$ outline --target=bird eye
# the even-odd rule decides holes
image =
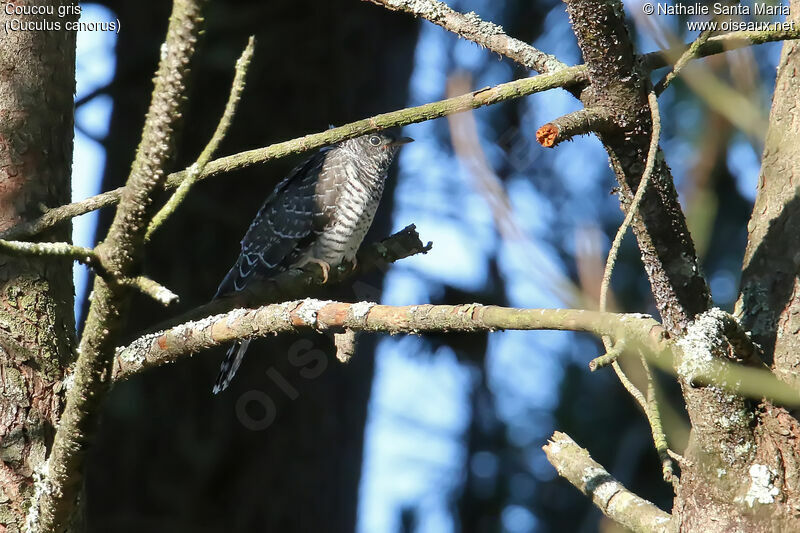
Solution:
[[[369,139],[369,143],[374,146],[379,146],[381,143],[381,138],[377,136],[371,136]]]

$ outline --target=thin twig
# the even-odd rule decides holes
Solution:
[[[688,49],[681,54],[671,71],[666,74],[655,86],[654,91],[657,96],[661,94],[677,76],[681,69],[693,59],[702,45],[706,43],[711,36],[712,30],[705,30],[692,42]]]
[[[464,14],[456,11],[443,2],[435,0],[365,0],[383,6],[392,11],[402,11],[427,20],[459,36],[471,41],[500,55],[507,57],[528,68],[541,73],[553,72],[568,67],[552,55],[542,52],[529,44],[509,36],[504,31],[502,27],[490,22],[484,21],[474,12]]]
[[[622,240],[636,213],[643,197],[652,174],[658,152],[658,148],[661,126],[657,100],[655,92],[651,91],[648,95],[648,100],[651,112],[652,130],[645,170],[623,221],[616,234],[610,250],[603,277],[600,296],[600,311],[606,311],[607,299],[612,274]],[[613,361],[612,367],[623,385],[640,405],[644,411],[650,425],[654,444],[661,460],[665,480],[672,482],[674,478],[671,461],[667,453],[668,447],[659,412],[655,392],[655,383],[647,361],[643,355],[641,361],[644,367],[647,378],[648,393],[647,397],[634,385],[626,375],[617,361]],[[613,348],[609,339],[602,338],[607,351],[611,351]]]
[[[625,349],[625,341],[623,339],[613,345],[605,354],[594,359],[589,363],[589,367],[592,372],[616,362]]]
[[[0,250],[11,254],[18,255],[67,258],[89,266],[110,283],[132,287],[166,306],[178,301],[178,296],[165,287],[150,279],[143,276],[133,278],[125,277],[117,277],[106,269],[93,249],[77,246],[63,242],[49,242],[35,243],[20,241],[8,241],[0,240]]]
[[[150,297],[165,306],[170,305],[179,301],[179,296],[169,289],[153,280],[144,276],[138,276],[133,278],[124,278],[118,281],[119,284],[130,287]]]
[[[175,211],[188,194],[189,190],[194,184],[223,141],[234,117],[245,85],[246,75],[254,53],[255,38],[250,36],[247,45],[236,63],[235,74],[223,114],[210,140],[194,164],[187,169],[186,177],[180,184],[166,203],[152,219],[145,235],[145,240],[149,241],[154,233]]]

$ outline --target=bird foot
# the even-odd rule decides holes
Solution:
[[[321,269],[323,274],[323,278],[322,283],[326,284],[329,278],[330,264],[324,261],[317,259],[312,259],[308,262],[316,263],[315,264],[319,265]]]

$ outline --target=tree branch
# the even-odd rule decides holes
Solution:
[[[165,287],[150,279],[143,276],[138,276],[134,278],[116,278],[106,269],[93,249],[77,246],[64,242],[47,242],[37,243],[21,241],[8,241],[0,240],[0,249],[12,255],[42,256],[67,258],[89,266],[109,283],[132,287],[164,305],[168,305],[177,301],[179,297]]]
[[[611,132],[615,126],[612,115],[609,110],[601,108],[585,108],[560,117],[540,127],[536,133],[536,139],[543,147],[554,147],[558,144],[571,139],[576,136],[594,133]]]
[[[11,255],[26,256],[43,256],[67,258],[91,266],[97,265],[98,261],[95,253],[93,249],[73,245],[66,242],[33,242],[0,240],[0,250]]]
[[[423,244],[413,224],[379,242],[361,248],[356,257],[357,265],[355,269],[346,264],[332,265],[326,282],[320,265],[312,262],[299,269],[291,269],[269,279],[250,283],[245,290],[226,295],[171,319],[150,329],[150,332],[175,326],[184,322],[226,312],[238,307],[257,307],[264,304],[310,295],[316,289],[339,284],[355,276],[377,269],[385,270],[389,264],[413,255],[426,253],[432,248],[432,243]]]
[[[509,58],[526,67],[541,73],[550,73],[567,67],[554,56],[547,54],[524,42],[506,35],[501,26],[481,20],[474,12],[463,14],[452,9],[443,2],[435,0],[365,0],[394,11],[402,11],[427,20],[447,30],[505,57]]]
[[[588,451],[580,447],[567,434],[556,431],[543,449],[549,461],[556,469],[558,473],[584,494],[590,497],[595,505],[607,516],[624,527],[635,532],[645,532],[662,533],[673,529],[672,516],[648,501],[631,492],[609,474],[604,467],[592,459]]]
[[[74,384],[66,396],[66,406],[55,435],[45,478],[39,482],[28,516],[29,530],[50,532],[63,530],[72,512],[83,480],[83,464],[89,440],[94,431],[101,404],[109,387],[114,350],[129,293],[122,285],[111,285],[101,278],[97,277],[74,372]],[[175,0],[157,74],[152,98],[139,147],[113,223],[106,238],[95,250],[105,268],[116,278],[129,277],[134,270],[141,251],[146,225],[147,208],[154,191],[161,187],[165,178],[164,169],[171,157],[174,132],[180,120],[191,60],[200,30],[202,18],[201,7],[205,0]]]
[[[616,340],[626,339],[627,346],[634,346],[661,354],[671,349],[669,341],[651,333],[659,324],[652,318],[637,314],[619,314],[577,310],[549,309],[517,309],[475,304],[455,305],[422,305],[398,307],[362,302],[355,304],[307,299],[263,306],[255,310],[236,309],[228,313],[182,324],[168,330],[146,335],[118,350],[112,375],[116,381],[148,368],[172,362],[181,357],[240,339],[262,337],[278,333],[294,333],[309,329],[320,331],[348,329],[362,331],[415,334],[427,332],[454,332],[511,330],[563,330],[588,332],[599,336],[607,335]]]
[[[200,180],[308,150],[317,148],[383,129],[420,122],[479,107],[493,104],[558,87],[566,88],[587,83],[587,70],[585,65],[578,65],[555,72],[518,80],[490,89],[485,89],[450,99],[380,115],[318,133],[217,159],[210,162],[196,179]],[[121,187],[81,201],[53,208],[36,220],[20,224],[0,234],[1,239],[21,239],[35,235],[62,222],[98,209],[117,204],[125,187]],[[699,58],[746,46],[789,39],[800,39],[800,29],[796,31],[754,32],[735,32],[710,38],[696,53]],[[648,69],[653,70],[670,65],[668,57],[679,57],[686,47],[649,53],[642,56],[642,64]],[[189,168],[169,175],[165,185],[169,189],[177,188],[187,175]],[[486,100],[487,91],[496,91],[502,88],[517,93]],[[479,98],[475,97],[476,93],[484,94]]]
[[[244,89],[246,76],[254,52],[255,40],[251,35],[244,50],[236,63],[234,78],[222,116],[210,140],[194,164],[188,168],[186,176],[166,203],[152,219],[145,235],[145,240],[149,240],[154,233],[178,207],[185,197],[217,150],[227,133],[234,116]]]

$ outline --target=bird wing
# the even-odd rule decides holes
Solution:
[[[290,172],[288,176],[277,185],[260,209],[241,242],[241,252],[235,264],[224,278],[217,291],[215,298],[227,293],[242,290],[251,279],[261,279],[270,277],[286,269],[296,257],[304,242],[313,238],[315,216],[318,212],[315,195],[317,181],[330,149],[322,149]]]

